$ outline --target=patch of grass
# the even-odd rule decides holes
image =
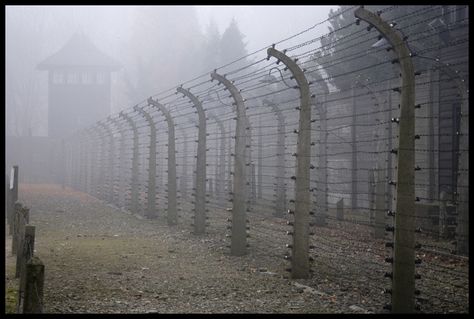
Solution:
[[[17,302],[18,292],[17,290],[11,287],[8,287],[6,292],[5,301],[5,311],[7,314],[12,313],[16,313],[16,306]]]

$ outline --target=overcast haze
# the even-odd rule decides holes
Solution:
[[[169,88],[257,50],[295,34],[327,19],[329,10],[338,6],[107,6],[6,6],[6,56],[7,94],[6,123],[8,135],[47,135],[48,107],[48,87],[47,72],[37,70],[37,64],[54,54],[64,46],[74,33],[83,33],[104,53],[122,64],[122,69],[111,73],[111,113],[126,109],[156,92]],[[218,32],[218,37],[222,37],[231,24],[232,18],[236,22],[235,26],[241,34],[241,40],[233,38],[237,47],[233,48],[233,44],[226,44],[227,50],[220,58],[212,57],[213,46],[209,27],[214,22]],[[309,36],[326,33],[328,29],[326,22],[316,27]],[[285,42],[285,47],[302,42],[302,37]],[[143,73],[144,68],[154,71],[147,75]],[[231,40],[233,35],[227,34]]]
[[[338,6],[265,6],[212,6],[196,6],[199,19],[201,26],[206,25],[211,18],[215,20],[222,32],[225,29],[233,16],[237,20],[242,33],[244,33],[248,51],[252,52],[262,47],[297,33],[315,24],[328,18],[328,14],[331,8],[335,10]],[[327,30],[327,25],[325,24],[318,30]]]

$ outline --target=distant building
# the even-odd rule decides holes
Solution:
[[[64,181],[64,149],[61,140],[71,134],[108,116],[111,108],[111,72],[116,71],[121,68],[120,64],[97,49],[87,36],[80,34],[74,34],[60,50],[37,65],[38,70],[48,70],[48,137],[36,136],[6,136],[6,168],[8,173],[12,165],[18,165],[20,169],[20,182],[35,183],[60,183]]]
[[[111,72],[116,71],[122,67],[118,62],[101,52],[91,41],[88,37],[82,34],[76,33],[69,40],[60,50],[37,65],[38,70],[48,70],[48,97],[49,102],[48,113],[48,136],[53,138],[64,137],[99,120],[104,118],[110,114]]]

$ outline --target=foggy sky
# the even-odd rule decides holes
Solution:
[[[112,74],[112,90],[111,101],[113,113],[127,108],[139,101],[133,101],[126,95],[123,83],[126,72],[133,73],[133,68],[136,64],[136,59],[147,52],[147,47],[135,47],[130,42],[136,22],[136,6],[6,6],[6,92],[7,96],[6,119],[7,134],[20,135],[45,135],[47,130],[48,99],[47,74],[36,69],[36,65],[59,50],[75,32],[85,33],[101,51],[122,63],[124,69]],[[215,20],[221,36],[234,17],[244,38],[248,54],[261,49],[310,27],[326,19],[331,8],[336,9],[336,6],[194,6],[200,30],[189,30],[193,35],[199,33],[204,34],[211,19]],[[188,74],[172,76],[164,83],[159,83],[154,92],[179,85],[179,81],[185,81],[199,75],[195,69]],[[326,23],[314,29],[311,33],[287,42],[280,49],[303,41],[318,34],[323,34],[328,31]],[[173,41],[177,43],[174,48],[177,53],[186,52],[186,34],[171,34]],[[159,43],[159,39],[153,34],[145,34],[144,40],[155,45],[166,47],[166,43]],[[187,20],[178,14],[170,18],[171,23],[182,24]],[[177,30],[171,26],[169,30],[159,30],[164,34]],[[177,9],[183,6],[170,6]],[[203,41],[202,37],[195,41]],[[167,72],[173,72],[171,67]]]
[[[284,6],[280,5],[258,6],[209,6],[195,6],[197,11],[199,21],[202,27],[209,23],[209,19],[214,19],[222,33],[233,17],[237,20],[240,30],[244,34],[248,52],[250,53],[270,44],[290,36],[310,27],[319,22],[327,19],[330,9],[336,10],[339,6]],[[319,28],[315,28],[315,31],[320,31],[327,32],[327,25],[325,24]]]

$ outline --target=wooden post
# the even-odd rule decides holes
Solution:
[[[11,221],[9,225],[9,233],[12,234],[14,233],[14,223],[15,207],[14,205],[18,199],[18,183],[19,169],[17,165],[14,165],[11,170],[10,179],[10,188],[9,186],[10,194],[10,219]]]
[[[25,278],[26,264],[34,255],[35,231],[35,226],[29,225],[25,225],[25,234],[22,247],[22,252],[17,254],[17,259],[16,270],[19,274],[20,279],[19,294],[19,299],[23,297],[24,293],[25,283]]]
[[[10,188],[10,183],[9,176],[7,173],[6,190],[6,215],[7,223],[10,230],[10,226],[12,222],[13,216],[12,212],[13,212],[12,192]],[[11,235],[11,232],[8,234]]]
[[[14,207],[14,211],[12,227],[13,228],[12,239],[12,255],[16,255],[17,251],[18,244],[21,219],[22,211],[21,213],[22,208],[22,204],[18,202],[15,202]]]
[[[414,70],[409,49],[406,44],[393,27],[384,21],[377,15],[360,7],[354,13],[356,17],[367,22],[378,30],[390,44],[397,56],[396,62],[400,63],[401,75],[401,89],[399,132],[399,143],[397,163],[396,202],[394,236],[394,248],[392,284],[392,303],[391,308],[393,313],[414,313],[415,303],[415,201],[414,177],[415,167],[414,140],[415,116],[414,111],[415,91]]]
[[[19,278],[21,274],[22,269],[22,265],[30,258],[29,252],[25,252],[25,244],[30,244],[24,241],[26,240],[30,240],[31,234],[31,227],[33,227],[33,240],[34,238],[34,227],[32,226],[28,229],[29,233],[27,233],[27,213],[29,216],[29,211],[27,208],[23,208],[20,218],[23,222],[20,222],[20,227],[18,236],[17,251],[16,269],[15,274],[15,278]]]
[[[25,288],[24,292],[23,313],[43,313],[43,298],[44,276],[44,265],[38,257],[34,256],[26,263],[25,272]]]

